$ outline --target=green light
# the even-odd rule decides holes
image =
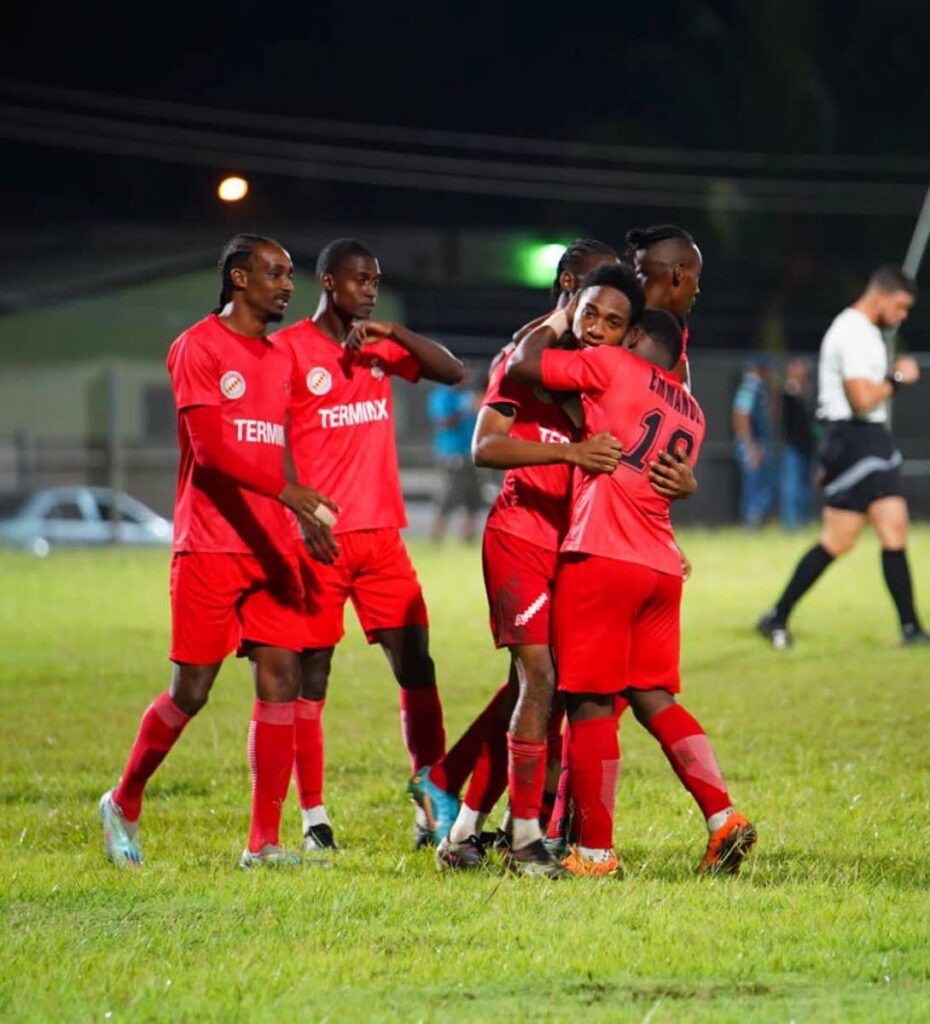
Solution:
[[[517,250],[516,257],[517,278],[525,287],[541,288],[550,286],[554,279],[560,259],[567,247],[561,243],[522,243]]]

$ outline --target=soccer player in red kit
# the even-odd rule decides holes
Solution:
[[[428,617],[420,585],[399,531],[407,524],[398,470],[391,397],[391,376],[415,382],[422,377],[452,386],[463,377],[464,367],[446,348],[397,324],[371,321],[382,273],[374,253],[356,239],[337,239],[323,249],[316,265],[322,293],[315,315],[274,334],[273,339],[290,353],[292,364],[292,400],[289,442],[299,479],[309,479],[341,507],[334,532],[339,554],[327,564],[311,557],[300,547],[306,599],[306,644],[301,659],[301,693],[297,709],[296,777],[307,850],[337,848],[323,798],[324,744],[322,718],[334,648],[343,635],[343,606],[351,599],[369,642],[382,645],[400,688],[402,731],[413,769],[440,759],[445,749],[443,718],[428,641]]]
[[[517,533],[523,505],[534,497],[541,482],[543,490],[540,509],[526,513],[549,524],[544,529],[551,552],[558,551],[558,532],[567,520],[567,497],[570,461],[583,456],[577,445],[553,449],[550,442],[571,441],[575,428],[559,403],[540,400],[531,390],[504,384],[504,362],[513,346],[509,346],[492,362],[490,381],[479,416],[472,448],[477,465],[515,471],[504,476],[503,491],[487,519],[490,530],[503,519],[504,528]],[[480,843],[481,825],[507,785],[507,724],[511,719],[520,685],[513,665],[510,677],[460,739],[441,760],[416,773],[407,787],[433,823],[431,841],[439,844],[449,833],[450,841],[442,844],[436,856],[441,867],[478,867],[485,855]],[[586,271],[605,262],[617,262],[617,254],[606,244],[593,239],[579,239],[568,246],[560,258],[552,288],[554,308],[564,308]],[[544,677],[551,679],[551,660],[548,650],[549,605],[533,618],[531,629],[538,633],[540,623],[544,623],[544,650],[529,653],[534,665],[548,664]],[[547,318],[548,312],[514,334],[514,342]],[[501,386],[525,393],[514,402],[498,393]],[[512,646],[502,628],[494,629],[497,646]],[[471,780],[457,816],[458,793],[470,774]],[[517,469],[525,464],[522,457],[530,459],[527,481],[522,481]],[[485,574],[487,578],[489,536],[485,532]],[[562,716],[554,716],[552,731],[558,736]],[[556,739],[554,759],[558,773],[560,744]],[[548,556],[536,551],[533,556],[537,565]],[[534,592],[533,599],[549,584],[543,583]],[[532,418],[537,411],[543,414],[538,424]],[[512,431],[517,443],[511,446],[508,436]],[[508,511],[499,515],[503,503]]]
[[[681,356],[673,371],[690,391],[691,379],[687,351],[689,331],[687,322],[700,291],[700,277],[703,267],[701,252],[690,233],[675,225],[660,225],[644,228],[630,229],[625,235],[626,247],[624,257],[635,269],[644,288],[646,307],[663,310],[673,315],[682,328],[682,349]]]
[[[242,867],[299,863],[300,859],[279,846],[279,822],[293,761],[296,703],[299,687],[298,653],[303,646],[300,572],[293,550],[291,508],[313,531],[320,495],[284,479],[285,424],[290,398],[290,358],[283,346],[266,338],[267,325],[281,320],[293,290],[291,258],[277,242],[257,235],[239,235],[226,244],[220,259],[221,289],[219,309],[181,334],[171,346],[167,361],[177,408],[180,453],[171,580],[172,636],[170,658],[175,664],[170,687],[147,708],[118,786],[100,799],[107,857],[120,867],[142,863],[139,823],[144,787],[193,716],[203,707],[225,657],[234,649],[251,660],[257,690],[247,745],[253,784],[252,819],[248,844],[241,860]]]
[[[682,451],[695,461],[704,435],[704,414],[671,372],[681,357],[680,328],[666,315],[667,332],[654,322],[647,331],[631,333],[631,351],[621,346],[628,329],[642,316],[644,296],[632,270],[619,266],[598,268],[585,279],[571,314],[579,351],[553,349],[569,318],[545,324],[524,339],[510,360],[506,374],[519,382],[581,393],[587,433],[608,431],[619,439],[624,452],[613,475],[574,474],[570,522],[557,575],[553,611],[555,658],[568,713],[570,786],[578,824],[578,840],[563,863],[573,874],[614,874],[620,869],[613,848],[613,815],[619,759],[615,706],[618,694],[627,699],[636,716],[661,744],[670,763],[705,815],[710,836],[701,871],[736,871],[755,841],[755,829],[733,807],[711,745],[698,722],[678,704],[682,562],[669,519],[669,502],[648,483],[648,466],[655,450]]]

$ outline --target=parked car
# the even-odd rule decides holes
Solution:
[[[53,486],[22,492],[0,495],[0,544],[30,550],[43,558],[54,547],[120,543],[130,545],[167,545],[172,541],[172,524],[139,501],[122,492],[103,487],[75,486]]]

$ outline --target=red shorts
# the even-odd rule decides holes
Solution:
[[[482,556],[485,584],[489,606],[491,630],[496,647],[516,645],[549,645],[553,587],[559,555],[515,534],[492,528],[484,531]]]
[[[553,637],[559,689],[577,693],[619,693],[629,688],[679,691],[681,577],[639,565],[602,556],[562,556],[556,578],[553,618]]]
[[[302,544],[297,547],[305,596],[304,634],[307,648],[323,648],[335,646],[344,634],[344,608],[347,598],[351,600],[369,643],[375,643],[375,631],[412,626],[428,626],[428,616],[419,580],[397,527],[354,531],[336,535],[341,554],[334,565],[325,565],[314,560]]]
[[[246,644],[258,644],[298,651],[303,650],[302,588],[297,560],[281,556],[262,557],[240,554],[186,552],[173,555],[170,576],[170,592],[172,619],[172,638],[169,658],[176,662],[203,665],[219,663],[235,649],[242,656]]]

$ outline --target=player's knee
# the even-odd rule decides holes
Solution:
[[[292,667],[281,665],[274,666],[266,666],[257,674],[257,687],[259,699],[273,703],[297,700],[300,690],[299,675]]]
[[[847,553],[854,547],[856,540],[856,536],[840,534],[824,535],[821,539],[821,545],[832,558],[837,558]]]
[[[195,716],[207,703],[216,672],[213,666],[196,666],[186,665],[176,670],[169,692],[172,700],[186,715]]]
[[[435,665],[428,651],[415,651],[407,654],[396,667],[395,674],[398,684],[405,689],[416,689],[427,688],[435,685]]]
[[[316,701],[325,700],[327,693],[333,651],[329,650],[309,651],[302,655],[300,667],[300,692],[302,697],[307,700]]]

